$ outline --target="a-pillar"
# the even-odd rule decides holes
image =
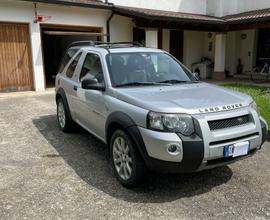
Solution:
[[[226,77],[225,72],[225,68],[226,42],[226,34],[222,33],[218,33],[216,34],[215,43],[215,63],[213,77],[211,77],[215,80],[224,80]]]
[[[145,32],[146,43],[146,47],[154,48],[158,48],[158,30],[156,29],[146,29]]]

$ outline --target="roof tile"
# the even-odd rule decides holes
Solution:
[[[142,8],[130,7],[108,4],[101,0],[54,0],[56,1],[48,0],[24,0],[22,1],[41,2],[55,4],[65,4],[84,7],[95,7],[100,8],[111,9],[115,12],[121,14],[125,16],[142,18],[147,19],[152,19],[172,21],[181,21],[193,23],[215,24],[217,25],[228,24],[228,25],[257,22],[264,21],[270,21],[270,8],[250,11],[245,12],[236,14],[229,15],[222,17],[217,17],[200,14],[196,14],[179,12],[159,10]]]
[[[270,9],[268,8],[269,9],[264,9],[249,11],[237,14],[229,15],[223,17],[223,18],[226,22],[231,23],[255,22],[265,20],[270,20]]]
[[[139,17],[143,17],[156,18],[163,20],[173,19],[175,20],[179,19],[184,20],[196,21],[207,22],[215,22],[215,23],[219,22],[223,22],[223,19],[211,16],[204,15],[198,14],[187,13],[170,11],[159,10],[140,8],[130,7],[118,6],[114,6],[114,10],[120,12],[128,14],[132,14]]]

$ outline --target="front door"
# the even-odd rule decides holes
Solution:
[[[96,79],[98,83],[104,85],[104,81],[103,70],[100,58],[98,54],[92,53],[88,53],[86,56],[80,72],[79,81],[80,87],[79,85],[77,93],[78,99],[78,103],[76,115],[78,116],[79,123],[92,133],[104,140],[105,134],[105,123],[106,113],[104,97],[104,92],[95,90],[86,90],[81,88],[81,82],[85,79]]]

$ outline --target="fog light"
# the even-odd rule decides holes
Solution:
[[[178,155],[181,151],[181,147],[177,144],[171,144],[167,145],[167,152],[172,155]]]

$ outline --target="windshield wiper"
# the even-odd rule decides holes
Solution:
[[[171,85],[171,83],[163,82],[129,82],[131,83],[127,83],[115,85],[115,87],[119,87],[134,86],[144,86],[159,85]]]
[[[180,80],[172,79],[170,80],[166,80],[158,82],[161,83],[168,83],[173,84],[188,83],[197,83],[200,81],[190,81]]]

